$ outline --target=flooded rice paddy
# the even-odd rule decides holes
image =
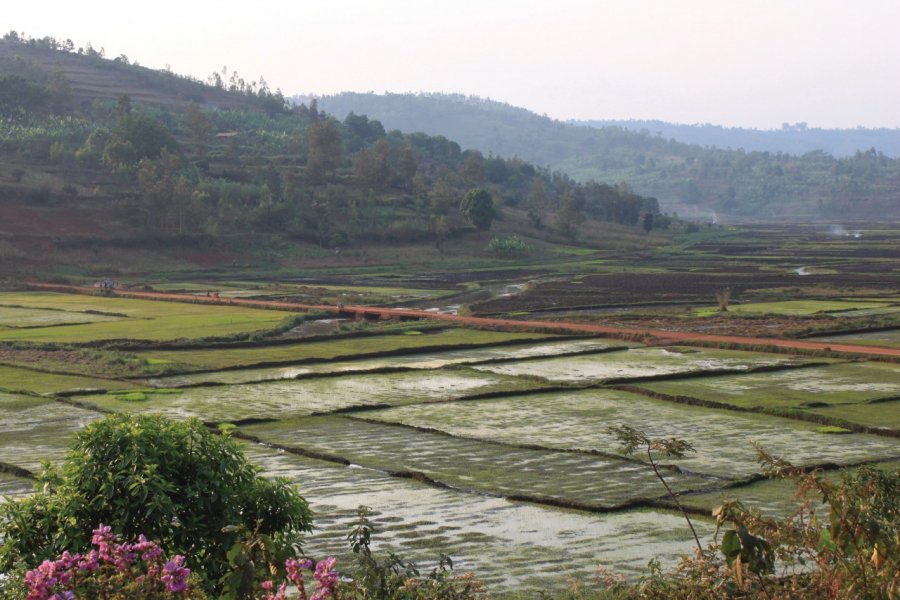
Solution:
[[[589,581],[599,564],[636,579],[653,556],[669,567],[694,544],[681,516],[666,509],[665,491],[643,457],[623,457],[606,427],[627,424],[657,437],[681,437],[698,450],[663,471],[667,481],[691,505],[706,512],[721,499],[723,489],[757,473],[751,440],[798,464],[852,464],[900,456],[900,439],[883,435],[822,433],[816,423],[731,409],[764,405],[798,407],[817,401],[819,414],[832,409],[842,419],[876,419],[872,410],[882,411],[881,423],[892,423],[886,411],[897,409],[887,398],[900,394],[900,365],[869,362],[803,367],[811,358],[737,351],[652,348],[610,340],[537,340],[510,345],[508,336],[493,342],[480,332],[485,344],[478,348],[414,351],[404,355],[328,361],[354,347],[348,340],[302,349],[297,363],[265,368],[235,368],[264,354],[236,349],[229,357],[178,351],[185,364],[226,365],[227,369],[131,381],[96,380],[0,367],[0,383],[34,381],[20,393],[0,393],[0,494],[19,496],[29,492],[31,480],[14,474],[14,467],[36,471],[42,459],[61,460],[73,433],[108,411],[163,413],[176,418],[197,417],[209,423],[237,422],[240,442],[249,458],[271,476],[283,476],[298,484],[314,510],[316,529],[305,546],[312,555],[340,552],[358,505],[371,506],[376,524],[375,549],[395,551],[427,568],[442,551],[452,556],[459,571],[473,570],[493,591],[563,589],[571,576]],[[761,482],[726,492],[761,508],[782,514],[790,510],[790,486]],[[51,395],[86,383],[107,381],[109,393],[77,396],[65,401]],[[651,391],[722,403],[720,408],[701,407],[648,397]],[[636,383],[646,392],[610,389],[605,381],[652,377]],[[715,524],[699,516],[694,523],[707,540]],[[785,370],[746,373],[759,366],[782,366]],[[282,360],[284,346],[271,349]]]

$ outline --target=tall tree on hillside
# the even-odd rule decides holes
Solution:
[[[182,120],[183,125],[187,129],[200,157],[205,156],[207,143],[213,128],[212,122],[209,118],[200,108],[197,104],[192,102],[186,107]]]
[[[340,134],[335,119],[330,118],[322,120],[317,120],[309,125],[307,129],[307,146],[308,150],[307,165],[307,174],[311,183],[317,184],[323,182],[329,173],[333,173],[342,162],[342,146]]]
[[[561,234],[573,241],[577,235],[578,226],[584,218],[584,199],[577,189],[573,190],[569,189],[564,194],[557,217],[557,226]]]
[[[490,229],[491,223],[496,215],[492,196],[488,190],[481,188],[469,190],[463,198],[460,204],[460,211],[478,230],[486,230]]]

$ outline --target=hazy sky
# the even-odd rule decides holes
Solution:
[[[15,29],[37,37],[48,35],[105,49],[108,57],[122,53],[144,65],[205,78],[226,65],[249,81],[261,76],[288,95],[302,93],[438,91],[480,95],[560,118],[597,119],[641,118],[767,128],[800,121],[823,127],[900,127],[900,0],[592,0],[304,0],[259,2],[207,0],[129,2],[120,0],[9,0],[0,15],[0,31]]]

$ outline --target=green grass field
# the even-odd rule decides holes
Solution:
[[[65,374],[46,373],[18,367],[0,365],[0,389],[11,391],[23,391],[41,394],[56,393],[68,390],[83,389],[125,389],[137,387],[137,384],[116,380],[87,377]]]
[[[0,292],[0,305],[16,305],[38,309],[55,309],[73,312],[96,311],[129,315],[112,321],[26,329],[0,330],[0,341],[20,341],[72,343],[119,339],[158,340],[223,336],[272,329],[292,313],[239,307],[154,301],[43,292]]]

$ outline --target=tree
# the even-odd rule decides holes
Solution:
[[[557,225],[560,232],[567,238],[574,240],[577,234],[578,226],[584,217],[583,213],[584,203],[583,197],[576,191],[567,190],[563,197],[557,219]]]
[[[489,191],[482,188],[470,189],[463,198],[460,204],[460,211],[478,230],[486,230],[490,229],[491,223],[496,215],[492,196]]]
[[[321,183],[329,173],[334,171],[341,163],[342,157],[342,147],[340,134],[336,123],[333,118],[317,120],[310,124],[307,130],[307,146],[308,150],[307,165],[307,172],[311,182],[316,183]]]
[[[654,216],[652,212],[643,212],[640,220],[642,229],[648,234],[653,228],[654,224]]]
[[[285,479],[268,480],[259,475],[259,469],[247,462],[238,445],[228,437],[213,435],[198,419],[176,422],[157,415],[115,415],[93,423],[77,434],[59,473],[47,466],[39,476],[40,490],[29,498],[0,505],[0,530],[5,535],[0,551],[0,570],[7,570],[19,559],[31,567],[64,551],[84,551],[89,547],[92,530],[101,522],[130,539],[142,534],[157,541],[167,554],[179,553],[209,581],[216,581],[229,570],[227,552],[239,538],[235,530],[242,526],[271,536],[282,549],[297,544],[301,533],[310,530],[311,514],[307,503]]]
[[[188,131],[200,157],[204,156],[206,152],[206,145],[213,128],[212,120],[202,111],[198,105],[192,102],[188,106],[185,110],[182,121],[183,125]]]

